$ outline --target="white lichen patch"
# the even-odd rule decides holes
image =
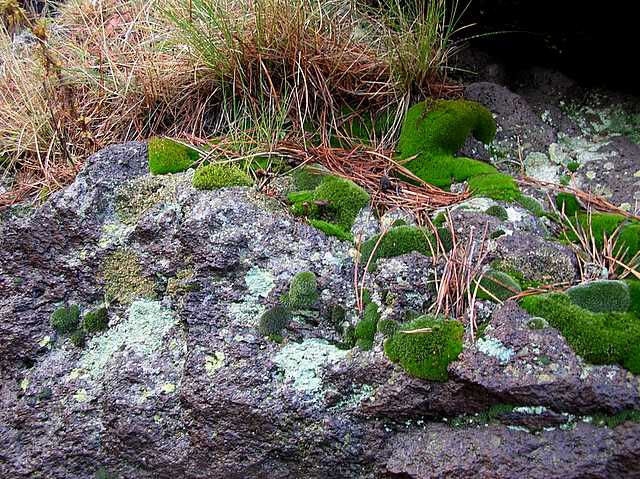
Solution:
[[[552,159],[544,153],[540,152],[531,152],[525,157],[524,164],[526,174],[531,177],[539,180],[554,183],[558,181],[559,175],[558,167]]]
[[[375,393],[376,389],[372,386],[367,384],[353,386],[352,394],[342,400],[333,407],[335,409],[352,409],[357,407],[367,401],[373,401],[375,398]]]
[[[73,397],[76,401],[81,402],[88,402],[90,398],[86,390],[87,389],[81,389],[77,390],[73,395]]]
[[[267,297],[269,293],[275,286],[274,278],[271,273],[256,266],[253,266],[248,272],[245,277],[245,282],[250,295],[258,297]]]
[[[104,249],[111,246],[119,246],[125,244],[127,238],[133,229],[133,226],[129,226],[117,221],[103,223],[101,235],[98,241],[98,247]]]
[[[508,221],[513,222],[519,222],[523,220],[524,217],[525,219],[526,214],[522,212],[522,210],[510,206],[505,208],[508,216]]]
[[[163,383],[160,389],[163,394],[168,394],[166,395],[172,394],[174,393],[176,389],[176,385],[172,383]]]
[[[318,393],[322,387],[321,375],[323,368],[329,364],[341,361],[349,352],[342,350],[320,339],[306,339],[301,343],[288,343],[275,357],[274,362],[283,372],[285,383],[299,391],[313,395]]]
[[[136,300],[131,305],[128,311],[128,317],[111,328],[105,333],[95,337],[88,343],[87,348],[80,360],[81,366],[94,378],[101,377],[113,355],[119,351],[132,351],[143,356],[147,357],[155,353],[161,346],[164,337],[176,323],[176,319],[171,311],[162,307],[159,302],[147,300]]]
[[[543,406],[524,406],[520,407],[514,407],[513,412],[519,413],[523,414],[538,415],[542,414],[547,411],[547,408]]]
[[[500,340],[487,336],[483,338],[479,338],[476,342],[476,346],[479,351],[487,355],[498,359],[501,364],[505,364],[515,355],[515,351],[505,346]]]
[[[493,200],[488,198],[480,197],[474,197],[458,204],[450,208],[450,211],[454,211],[458,209],[464,210],[472,212],[484,212],[489,208],[497,203]],[[440,212],[445,212],[447,209],[441,209],[436,211],[434,218]]]

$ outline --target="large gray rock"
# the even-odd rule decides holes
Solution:
[[[99,473],[118,478],[195,478],[298,477],[321,478],[436,477],[515,477],[508,466],[514,464],[523,477],[536,468],[546,472],[551,462],[575,464],[590,477],[634,477],[640,470],[636,460],[640,431],[628,422],[612,430],[585,424],[584,415],[640,407],[638,380],[617,366],[593,367],[581,362],[554,329],[531,330],[528,316],[512,302],[497,310],[483,340],[466,339],[464,353],[450,367],[450,380],[440,384],[412,378],[384,357],[380,333],[371,351],[338,348],[342,333],[332,313],[338,305],[346,310],[344,321],[355,324],[352,245],[331,238],[291,217],[283,207],[247,187],[201,192],[191,188],[192,172],[158,177],[147,176],[145,144],[133,143],[111,147],[92,157],[74,183],[27,216],[5,215],[0,226],[0,476],[10,478],[90,478]],[[433,261],[414,253],[382,261],[366,281],[384,316],[402,319],[407,311],[426,310],[433,301]],[[317,274],[321,308],[295,315],[280,344],[261,337],[256,328],[261,312],[278,303],[295,273],[309,270]],[[50,314],[61,304],[77,304],[85,312],[103,303],[108,299],[110,329],[90,336],[84,349],[72,345],[68,337],[55,334],[49,323]],[[475,424],[453,427],[446,424],[504,402],[523,407],[480,431]],[[587,435],[600,439],[594,446],[582,444]],[[430,437],[437,437],[439,447],[427,445]],[[542,428],[557,428],[538,435]]]

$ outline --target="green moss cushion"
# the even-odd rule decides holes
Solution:
[[[199,159],[199,155],[197,151],[182,144],[166,138],[151,138],[148,143],[148,161],[149,169],[152,174],[158,175],[170,173],[178,173],[186,170],[194,164]]]
[[[470,177],[468,181],[469,188],[472,194],[476,196],[481,196],[497,200],[509,202],[515,201],[520,198],[520,192],[516,182],[511,176],[499,173],[491,173]]]
[[[513,296],[521,292],[521,287],[518,282],[507,273],[500,271],[490,270],[484,274],[480,282],[480,286],[477,293],[477,298],[482,300],[499,301],[504,301]]]
[[[399,364],[411,375],[424,379],[435,381],[446,381],[448,377],[448,364],[457,359],[462,350],[463,326],[459,321],[442,319],[431,316],[422,316],[409,323],[399,326],[397,331],[385,341],[384,348],[385,353],[390,360]],[[426,331],[415,333],[410,332],[423,329]]]
[[[631,301],[629,290],[629,286],[623,281],[609,280],[600,280],[582,284],[569,288],[566,292],[571,299],[573,303],[592,312],[624,312],[629,309]]]
[[[194,174],[193,185],[196,189],[207,190],[235,186],[250,186],[254,183],[246,173],[236,166],[226,163],[212,163],[198,168]]]
[[[287,303],[290,308],[295,309],[305,309],[310,307],[314,304],[318,297],[317,286],[317,280],[315,274],[307,271],[296,274],[292,280],[289,288],[289,292],[287,296]]]
[[[594,313],[580,307],[573,303],[568,295],[556,293],[526,297],[521,300],[521,305],[530,315],[544,317],[550,324],[561,332],[575,352],[592,364],[621,364],[635,374],[640,374],[640,362],[637,358],[640,341],[640,319],[633,314],[616,312],[608,313]]]

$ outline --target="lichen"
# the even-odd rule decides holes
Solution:
[[[176,190],[179,180],[175,177],[163,177],[143,176],[132,180],[118,187],[116,191],[115,206],[115,210],[117,217],[123,224],[128,225],[136,224],[145,213],[153,207],[163,202],[175,198]]]
[[[205,360],[204,367],[207,375],[211,376],[219,369],[224,365],[225,356],[224,352],[220,351],[216,351],[213,355],[206,355]]]
[[[105,290],[107,301],[117,301],[123,304],[128,304],[138,298],[144,298],[151,299],[155,297],[154,284],[151,280],[143,276],[143,271],[138,257],[132,250],[126,249],[119,249],[107,257],[103,264],[102,272],[105,284]]]
[[[123,351],[128,351],[148,357],[154,354],[161,346],[164,338],[176,323],[176,318],[172,311],[165,308],[157,301],[143,300],[136,300],[129,307],[127,317],[118,323],[103,334],[95,337],[90,340],[84,353],[79,362],[81,366],[94,378],[102,376],[113,356],[117,353]]]
[[[322,388],[322,380],[321,375],[323,370],[326,366],[341,361],[349,352],[339,349],[322,339],[306,339],[301,343],[289,343],[282,348],[274,358],[275,364],[282,370],[284,382],[296,390],[308,394],[313,397],[318,395]]]
[[[512,359],[515,354],[515,351],[507,347],[498,339],[487,336],[476,340],[476,349],[484,354],[497,359],[501,364],[505,364]]]

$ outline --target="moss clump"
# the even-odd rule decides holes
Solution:
[[[631,301],[628,285],[624,281],[606,280],[600,280],[582,284],[569,288],[566,292],[574,304],[579,306],[592,312],[600,313],[611,312],[624,312],[629,309]]]
[[[108,318],[107,309],[104,307],[99,307],[85,314],[83,321],[83,327],[86,332],[93,333],[106,330],[108,327]]]
[[[313,225],[328,234],[344,239],[351,238],[350,231],[354,221],[360,210],[368,204],[370,198],[367,192],[357,185],[349,180],[328,175],[313,191],[291,193],[288,198],[292,205],[292,213],[299,216],[307,216]]]
[[[377,304],[370,302],[366,304],[363,317],[357,324],[355,330],[356,345],[363,350],[368,350],[372,348],[378,321],[380,317]]]
[[[291,282],[286,300],[287,305],[292,309],[306,309],[310,307],[314,304],[318,297],[316,275],[312,272],[300,272],[294,276]]]
[[[534,216],[539,217],[543,216],[545,213],[544,209],[538,200],[530,196],[522,195],[517,199],[518,204],[533,214]]]
[[[200,166],[196,171],[193,178],[193,186],[198,189],[203,190],[209,190],[234,186],[251,186],[254,182],[245,172],[236,166],[226,163],[214,163],[206,165]]]
[[[261,334],[270,338],[280,338],[282,332],[288,325],[291,319],[291,315],[287,307],[281,306],[274,306],[263,313],[260,319],[258,329]]]
[[[557,208],[560,212],[564,211],[565,215],[570,218],[574,217],[576,213],[583,209],[575,196],[575,195],[567,193],[559,193],[555,199],[555,204]]]
[[[504,301],[522,291],[521,287],[515,279],[505,272],[493,270],[488,270],[481,279],[477,294],[477,298],[483,300],[498,301]]]
[[[73,332],[78,329],[79,323],[80,311],[78,305],[72,305],[70,306],[64,306],[57,309],[53,312],[50,318],[50,325],[60,334],[68,334]]]
[[[104,262],[102,271],[105,284],[105,288],[106,296],[108,301],[115,300],[122,304],[128,304],[138,298],[144,298],[151,299],[155,298],[154,283],[142,275],[143,269],[137,256],[133,251],[126,249],[120,249],[108,256]]]
[[[294,170],[291,174],[295,188],[301,191],[311,191],[321,184],[327,174],[319,166],[309,165],[305,165]]]
[[[631,422],[636,423],[640,422],[640,410],[636,410],[628,409],[629,410],[624,410],[612,415],[602,414],[593,414],[591,423],[598,426],[606,426],[612,429],[626,422]]]
[[[381,333],[386,339],[391,336],[397,331],[399,327],[399,323],[397,321],[389,319],[385,319],[383,320],[379,320],[377,326],[377,331]]]
[[[579,169],[580,165],[580,163],[576,161],[572,161],[567,164],[567,169],[571,172],[575,172]]]
[[[81,348],[85,346],[86,342],[86,333],[85,331],[81,329],[77,329],[71,334],[70,339],[71,343],[75,346],[79,348]]]
[[[440,187],[445,187],[456,181],[462,181],[479,174],[496,172],[495,168],[488,164],[467,158],[454,158],[455,152],[461,149],[467,137],[471,134],[477,139],[485,143],[490,143],[495,136],[496,126],[491,113],[484,107],[474,102],[459,100],[431,100],[416,104],[407,111],[399,140],[398,147],[401,160],[416,156],[404,165],[423,180]]]
[[[568,295],[559,293],[542,295],[525,297],[521,301],[521,305],[529,314],[545,318],[550,324],[561,332],[575,352],[592,364],[622,364],[635,374],[640,373],[640,363],[637,346],[640,342],[640,319],[633,314],[616,312],[608,313],[594,313],[573,304]]]
[[[494,231],[489,235],[490,239],[496,239],[500,237],[505,235],[506,233],[504,230],[500,229]]]
[[[503,221],[509,220],[508,219],[508,214],[505,208],[499,205],[494,205],[486,209],[485,213],[491,216],[493,216]]]
[[[630,303],[629,312],[630,312],[640,318],[640,280],[627,280],[626,282],[629,289],[630,299]]]
[[[161,138],[151,138],[148,143],[148,162],[150,173],[158,175],[172,173],[178,173],[186,170],[194,164],[199,158],[198,152],[184,145],[169,139]]]
[[[396,332],[385,341],[384,348],[385,353],[390,360],[399,364],[410,374],[419,378],[436,381],[445,381],[449,378],[447,370],[449,363],[457,359],[462,350],[463,325],[459,321],[442,319],[431,316],[422,316],[409,323],[400,326]],[[425,332],[411,332],[413,331],[425,329]]]
[[[429,256],[438,249],[437,242],[433,234],[427,229],[408,226],[400,226],[395,228],[390,229],[383,237],[376,249],[376,245],[380,235],[377,235],[362,243],[361,250],[361,263],[366,265],[371,257],[369,270],[374,270],[378,259],[393,257],[409,253],[413,251]],[[437,231],[441,236],[441,240],[445,243],[449,233],[448,230],[442,228]]]
[[[476,196],[481,196],[507,202],[512,202],[521,197],[520,192],[516,182],[511,176],[499,173],[490,173],[476,176],[469,178],[468,183],[470,191]]]

